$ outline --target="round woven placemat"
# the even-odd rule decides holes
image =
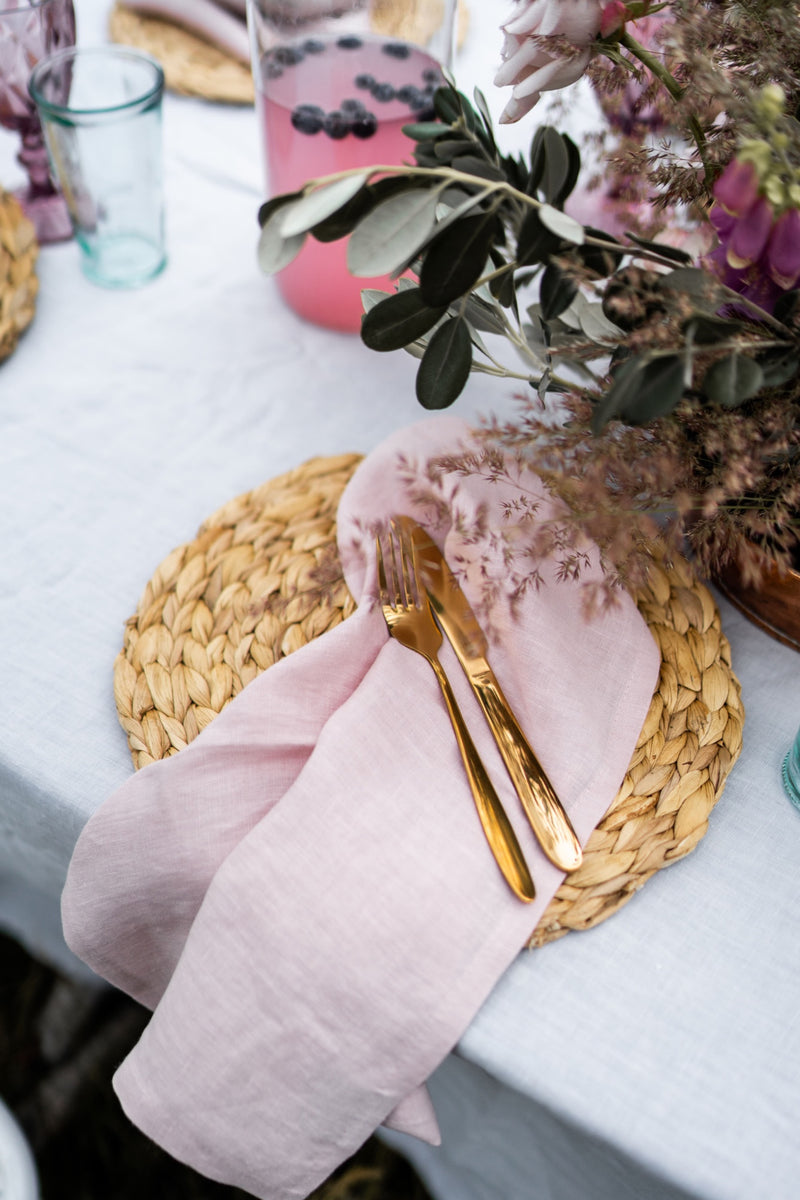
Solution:
[[[109,32],[113,41],[146,51],[158,59],[164,68],[166,88],[176,93],[224,103],[251,104],[255,101],[251,68],[190,31],[162,18],[137,13],[118,2],[112,9],[109,20]],[[375,31],[383,35],[424,42],[430,34],[431,21],[435,19],[435,4],[442,0],[377,0],[371,18]],[[468,24],[467,7],[462,3],[459,8],[457,38],[460,46],[465,36]]]
[[[161,18],[137,13],[117,3],[112,9],[109,20],[109,33],[113,41],[146,51],[158,59],[164,70],[166,87],[172,92],[218,102],[247,105],[254,103],[254,89],[250,66],[239,61],[193,33]]]
[[[0,188],[0,362],[8,357],[16,347],[20,336],[32,321],[35,311],[35,301],[38,289],[38,280],[35,269],[39,248],[32,222],[25,216],[19,203],[13,195]]]
[[[336,548],[336,515],[339,498],[361,456],[315,459],[227,503],[204,523],[194,540],[177,548],[158,566],[125,630],[123,647],[114,665],[116,707],[137,768],[180,751],[260,672],[348,617],[356,607],[342,576]],[[613,913],[658,870],[690,852],[702,837],[729,771],[741,750],[743,715],[739,684],[731,670],[729,646],[710,592],[694,579],[688,564],[680,558],[668,569],[657,568],[635,600],[663,654],[659,681],[622,786],[607,813],[588,841],[582,866],[561,884],[528,943],[538,947],[572,930],[592,927]]]

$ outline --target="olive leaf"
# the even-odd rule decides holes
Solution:
[[[451,165],[453,169],[480,179],[485,179],[494,182],[504,181],[504,174],[496,165],[473,154],[457,156],[452,159]]]
[[[525,190],[529,196],[534,196],[538,190],[544,172],[546,153],[544,143],[544,133],[547,126],[538,126],[532,139],[529,155],[529,168],[527,176]]]
[[[618,416],[622,408],[640,392],[644,373],[645,363],[641,357],[634,357],[626,360],[614,371],[612,383],[596,406],[592,416],[592,428],[595,435],[600,433],[608,421]]]
[[[674,247],[646,240],[628,230],[625,235],[639,247],[657,253],[663,258],[685,265],[691,264],[692,260],[691,255]]]
[[[473,96],[475,106],[481,117],[488,144],[491,150],[496,153],[497,149],[493,128],[491,115],[487,101],[482,91],[478,87],[474,87]]]
[[[570,190],[574,183],[570,181],[574,168],[573,158],[568,145],[569,139],[561,135],[553,126],[545,126],[543,131],[542,146],[544,162],[539,188],[546,202],[556,205],[565,189]]]
[[[433,147],[436,158],[446,164],[450,163],[459,155],[472,154],[474,150],[474,142],[470,139],[448,137],[437,139]]]
[[[585,242],[577,252],[580,260],[584,266],[602,278],[609,276],[620,266],[626,250],[617,239],[601,230],[586,225],[584,229],[585,237],[601,239],[611,245],[599,247]],[[619,246],[619,250],[614,249],[613,246]]]
[[[498,306],[483,299],[473,292],[467,299],[464,311],[465,317],[474,328],[486,332],[502,336],[506,331],[506,326],[501,310]]]
[[[561,242],[560,237],[541,221],[539,209],[532,209],[524,218],[519,230],[517,246],[517,260],[519,265],[523,266],[546,261],[548,257],[559,249]]]
[[[435,225],[439,191],[427,188],[398,194],[379,204],[356,226],[349,240],[347,251],[347,268],[356,277],[369,277],[389,274],[402,267],[417,254],[428,238]]]
[[[538,215],[541,222],[549,231],[558,237],[579,246],[585,242],[585,231],[581,223],[565,213],[549,204],[543,204],[538,211]]]
[[[407,192],[419,187],[418,180],[398,174],[384,177],[369,184],[358,192],[338,210],[312,227],[310,231],[316,240],[327,243],[337,240],[350,234],[356,227],[379,203],[403,192]]]
[[[708,297],[710,293],[719,293],[721,289],[710,278],[708,274],[699,268],[691,267],[681,267],[670,271],[659,280],[661,287],[686,293],[696,298],[703,298]]]
[[[434,94],[433,101],[434,109],[438,117],[449,126],[456,124],[461,117],[461,106],[459,102],[459,94],[452,88],[446,86],[437,88]]]
[[[291,263],[299,253],[306,239],[305,232],[287,238],[281,231],[281,226],[284,215],[283,206],[275,208],[262,227],[257,246],[257,259],[260,269],[267,275],[275,274]]]
[[[460,317],[454,317],[442,323],[432,336],[422,357],[416,380],[416,396],[424,408],[434,410],[449,407],[463,390],[469,376],[472,363],[472,345],[468,324]]]
[[[422,142],[435,139],[450,134],[450,126],[439,121],[427,121],[407,124],[402,127],[402,132],[412,140]]]
[[[727,408],[735,408],[756,394],[763,384],[763,371],[755,360],[743,354],[733,353],[718,361],[709,368],[704,377],[702,387],[705,394],[710,400]]]
[[[775,387],[780,386],[795,377],[800,369],[800,359],[796,353],[782,349],[774,348],[763,353],[757,360],[763,374],[763,387]]]
[[[540,288],[540,301],[543,319],[547,321],[560,315],[571,303],[578,291],[577,283],[572,279],[556,264],[551,262],[546,268],[542,276]]]
[[[580,152],[577,146],[567,134],[562,133],[560,136],[567,152],[569,163],[565,179],[557,193],[551,200],[554,205],[561,207],[574,188],[580,174],[581,164]]]
[[[618,343],[623,334],[621,330],[606,316],[599,301],[591,301],[579,291],[575,296],[568,308],[562,314],[561,319],[572,328],[579,331],[588,339],[597,343],[610,342]]]
[[[315,187],[304,195],[301,199],[288,206],[282,217],[281,231],[285,238],[306,232],[342,208],[364,187],[369,178],[369,172],[361,172],[319,187]]]
[[[432,240],[427,250],[420,273],[420,287],[426,300],[431,306],[448,305],[469,290],[483,273],[498,225],[496,215],[490,211],[459,219]]]
[[[445,307],[432,308],[424,300],[419,288],[414,287],[390,295],[369,309],[362,319],[361,339],[368,348],[384,352],[403,348],[415,341],[430,330],[446,311]]]
[[[261,205],[258,212],[258,221],[260,226],[263,227],[269,218],[280,208],[292,203],[303,195],[303,191],[298,191],[291,193],[287,193],[281,194],[268,200]]]
[[[729,319],[702,314],[696,314],[686,321],[683,326],[683,331],[692,342],[699,345],[709,345],[726,340],[743,329],[743,323],[737,320]]]
[[[592,420],[593,431],[598,434],[607,422],[615,417],[634,425],[644,425],[671,412],[681,399],[686,385],[684,357],[676,354],[662,356],[648,360],[643,356],[636,356],[625,360],[614,372],[612,384],[596,408]]]
[[[686,367],[683,355],[673,354],[659,357],[648,363],[643,372],[643,391],[636,397],[631,399],[620,409],[620,416],[631,424],[643,426],[660,417],[665,416],[675,408],[683,396],[686,385]]]
[[[490,293],[499,303],[502,307],[516,310],[516,291],[513,271],[503,256],[493,245],[489,247],[489,257],[496,271],[502,272],[493,277],[489,283]]]
[[[367,313],[378,304],[395,293],[375,288],[365,288],[361,290],[360,295],[364,312]]]

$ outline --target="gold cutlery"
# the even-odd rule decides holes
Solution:
[[[408,517],[399,517],[397,521],[405,536],[411,540],[416,556],[420,580],[424,586],[438,622],[451,643],[480,703],[528,819],[546,855],[555,865],[568,872],[576,869],[582,862],[582,849],[571,823],[551,783],[518,723],[486,658],[487,645],[485,636],[455,576],[427,532]]]
[[[438,657],[442,636],[425,593],[416,583],[416,568],[412,543],[395,522],[391,522],[386,555],[382,548],[380,538],[376,538],[379,599],[390,634],[404,646],[422,655],[432,666],[440,685],[484,832],[500,869],[515,895],[525,903],[535,898],[534,884],[512,826],[495,791],[468,731],[449,682]]]

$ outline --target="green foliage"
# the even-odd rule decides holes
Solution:
[[[364,169],[310,182],[302,191],[273,199],[260,209],[259,263],[265,272],[279,271],[299,252],[307,236],[326,241],[348,236],[348,268],[357,277],[388,275],[396,280],[396,294],[366,293],[362,337],[366,347],[383,352],[403,348],[419,360],[416,394],[426,409],[452,405],[475,370],[525,382],[543,394],[547,391],[582,391],[593,404],[592,428],[598,435],[611,420],[638,427],[668,416],[688,397],[701,404],[735,409],[766,388],[788,384],[799,372],[800,291],[786,294],[769,326],[702,269],[694,266],[687,252],[628,233],[624,241],[582,225],[563,210],[580,174],[580,153],[570,138],[549,126],[538,127],[527,158],[503,154],[498,147],[485,98],[476,90],[472,103],[450,83],[435,91],[435,119],[404,126],[413,147],[413,164],[388,170]],[[498,359],[497,340],[513,352],[513,367]],[[538,297],[534,303],[522,299],[528,288]]]

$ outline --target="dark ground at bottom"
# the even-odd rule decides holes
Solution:
[[[98,996],[68,982],[30,956],[13,940],[0,935],[0,1096],[16,1116],[32,1145],[40,1178],[41,1200],[202,1200],[244,1200],[247,1193],[211,1182],[175,1161],[137,1131],[124,1116],[109,1082],[114,1069],[137,1039],[147,1019],[147,1013],[118,992]],[[373,1138],[313,1194],[313,1200],[429,1200],[428,1194],[408,1163]]]

